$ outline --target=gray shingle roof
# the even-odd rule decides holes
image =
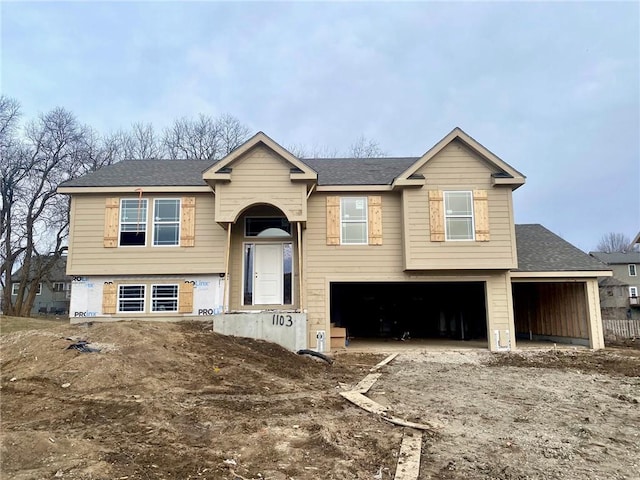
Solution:
[[[396,157],[392,158],[324,158],[300,159],[318,173],[318,185],[388,185],[404,171],[417,161],[418,157]]]
[[[126,160],[104,168],[79,178],[65,182],[60,186],[65,187],[175,186],[206,186],[201,173],[216,162],[204,160]],[[318,172],[318,185],[387,185],[392,183],[394,179],[416,161],[417,157],[409,158],[328,158],[302,159],[302,161]]]
[[[202,172],[215,162],[207,160],[125,160],[109,166],[104,167],[99,170],[73,180],[62,183],[60,187],[94,187],[145,186],[205,186],[206,182],[202,178]]]
[[[515,225],[518,262],[518,271],[529,272],[564,271],[601,271],[610,270],[607,266],[556,235],[539,224],[525,224],[523,225]]]
[[[64,281],[71,278],[66,273],[67,257],[64,256],[57,259],[54,265],[47,276],[46,274],[45,280],[52,281]],[[28,279],[33,279],[37,271],[44,262],[48,262],[49,258],[45,256],[37,256],[32,258]],[[19,280],[22,273],[22,267],[12,274],[12,281],[16,281]]]
[[[640,263],[640,252],[618,253],[590,252],[590,255],[594,257],[604,263],[609,264],[629,264]]]

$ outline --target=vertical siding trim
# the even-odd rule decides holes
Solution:
[[[326,241],[327,245],[340,245],[340,196],[326,196]]]
[[[118,285],[115,283],[105,283],[103,286],[102,314],[116,314],[117,295],[117,291]]]
[[[430,240],[433,242],[441,242],[445,241],[444,221],[443,198],[443,194],[441,190],[430,190],[428,194],[429,198],[430,231]]]
[[[473,190],[474,213],[475,233],[476,241],[485,242],[490,240],[490,238],[488,208],[488,196],[486,190]]]
[[[195,205],[196,201],[195,197],[183,197],[181,200],[181,222],[180,241],[180,245],[184,247],[195,247]]]
[[[369,245],[382,245],[382,201],[381,196],[368,196],[368,241]]]
[[[112,248],[117,247],[118,243],[119,221],[119,198],[115,197],[110,197],[106,199],[105,210],[104,245],[105,248]]]
[[[179,285],[179,313],[193,313],[193,284],[186,281]]]

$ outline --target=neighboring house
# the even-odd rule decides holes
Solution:
[[[61,315],[69,313],[69,309],[71,294],[71,286],[72,278],[66,274],[67,259],[64,255],[56,263],[49,273],[36,286],[37,290],[35,300],[31,312],[32,315],[41,314],[50,314]],[[20,269],[12,275],[12,301],[14,301],[19,290],[22,273],[22,269]],[[35,257],[32,261],[32,271],[36,271],[38,267],[38,263],[45,260],[46,257]],[[28,276],[30,281],[34,276],[31,272]]]
[[[464,339],[484,338],[490,350],[508,350],[516,347],[516,336],[603,347],[597,277],[611,275],[606,267],[539,225],[514,225],[512,191],[525,183],[525,177],[457,127],[421,157],[299,159],[261,132],[219,161],[138,160],[121,162],[61,185],[58,192],[71,195],[70,245],[67,271],[73,278],[70,321],[133,319],[157,320],[210,317],[217,331],[270,339],[292,348],[315,348],[326,351],[345,330],[353,337],[398,337],[408,330],[412,337]]]
[[[591,256],[608,265],[612,270],[613,276],[618,282],[618,288],[612,288],[612,279],[600,280],[601,296],[601,306],[608,316],[612,315],[618,318],[625,318],[640,319],[640,252],[614,253],[590,252]],[[607,309],[618,309],[618,313]]]

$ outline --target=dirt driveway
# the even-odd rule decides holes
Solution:
[[[57,326],[48,329],[12,333],[0,337],[0,404],[1,422],[0,467],[3,478],[24,479],[271,479],[275,480],[348,479],[393,479],[402,430],[346,402],[337,392],[355,385],[382,356],[360,354],[339,355],[333,367],[298,356],[268,343],[216,335],[199,323],[157,324],[134,322],[93,325],[89,327]],[[398,417],[440,425],[437,435],[424,435],[420,479],[640,479],[640,350],[623,349],[601,353],[529,353],[525,356],[491,354],[481,351],[404,353],[386,367],[368,396],[390,407]],[[83,338],[102,350],[98,354],[65,349],[71,342],[64,337]]]

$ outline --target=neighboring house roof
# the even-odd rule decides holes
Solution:
[[[632,252],[624,253],[616,252],[612,253],[598,252],[590,252],[590,255],[596,258],[602,262],[610,265],[619,264],[629,264],[640,263],[640,252]]]
[[[605,265],[545,228],[538,224],[525,224],[523,225],[515,225],[518,265],[517,271],[528,272],[563,271],[605,271],[610,269]]]
[[[620,280],[614,277],[604,277],[598,281],[600,287],[613,287],[618,286],[627,287],[630,285],[627,283],[623,282]]]
[[[63,256],[58,259],[50,271],[45,277],[45,279],[52,282],[57,281],[64,281],[69,279],[66,273],[67,257]],[[47,260],[48,257],[44,256],[40,256],[38,257],[34,257],[31,264],[30,273],[27,279],[31,279],[34,277],[39,265]],[[12,281],[17,281],[21,279],[22,267],[12,275]]]

